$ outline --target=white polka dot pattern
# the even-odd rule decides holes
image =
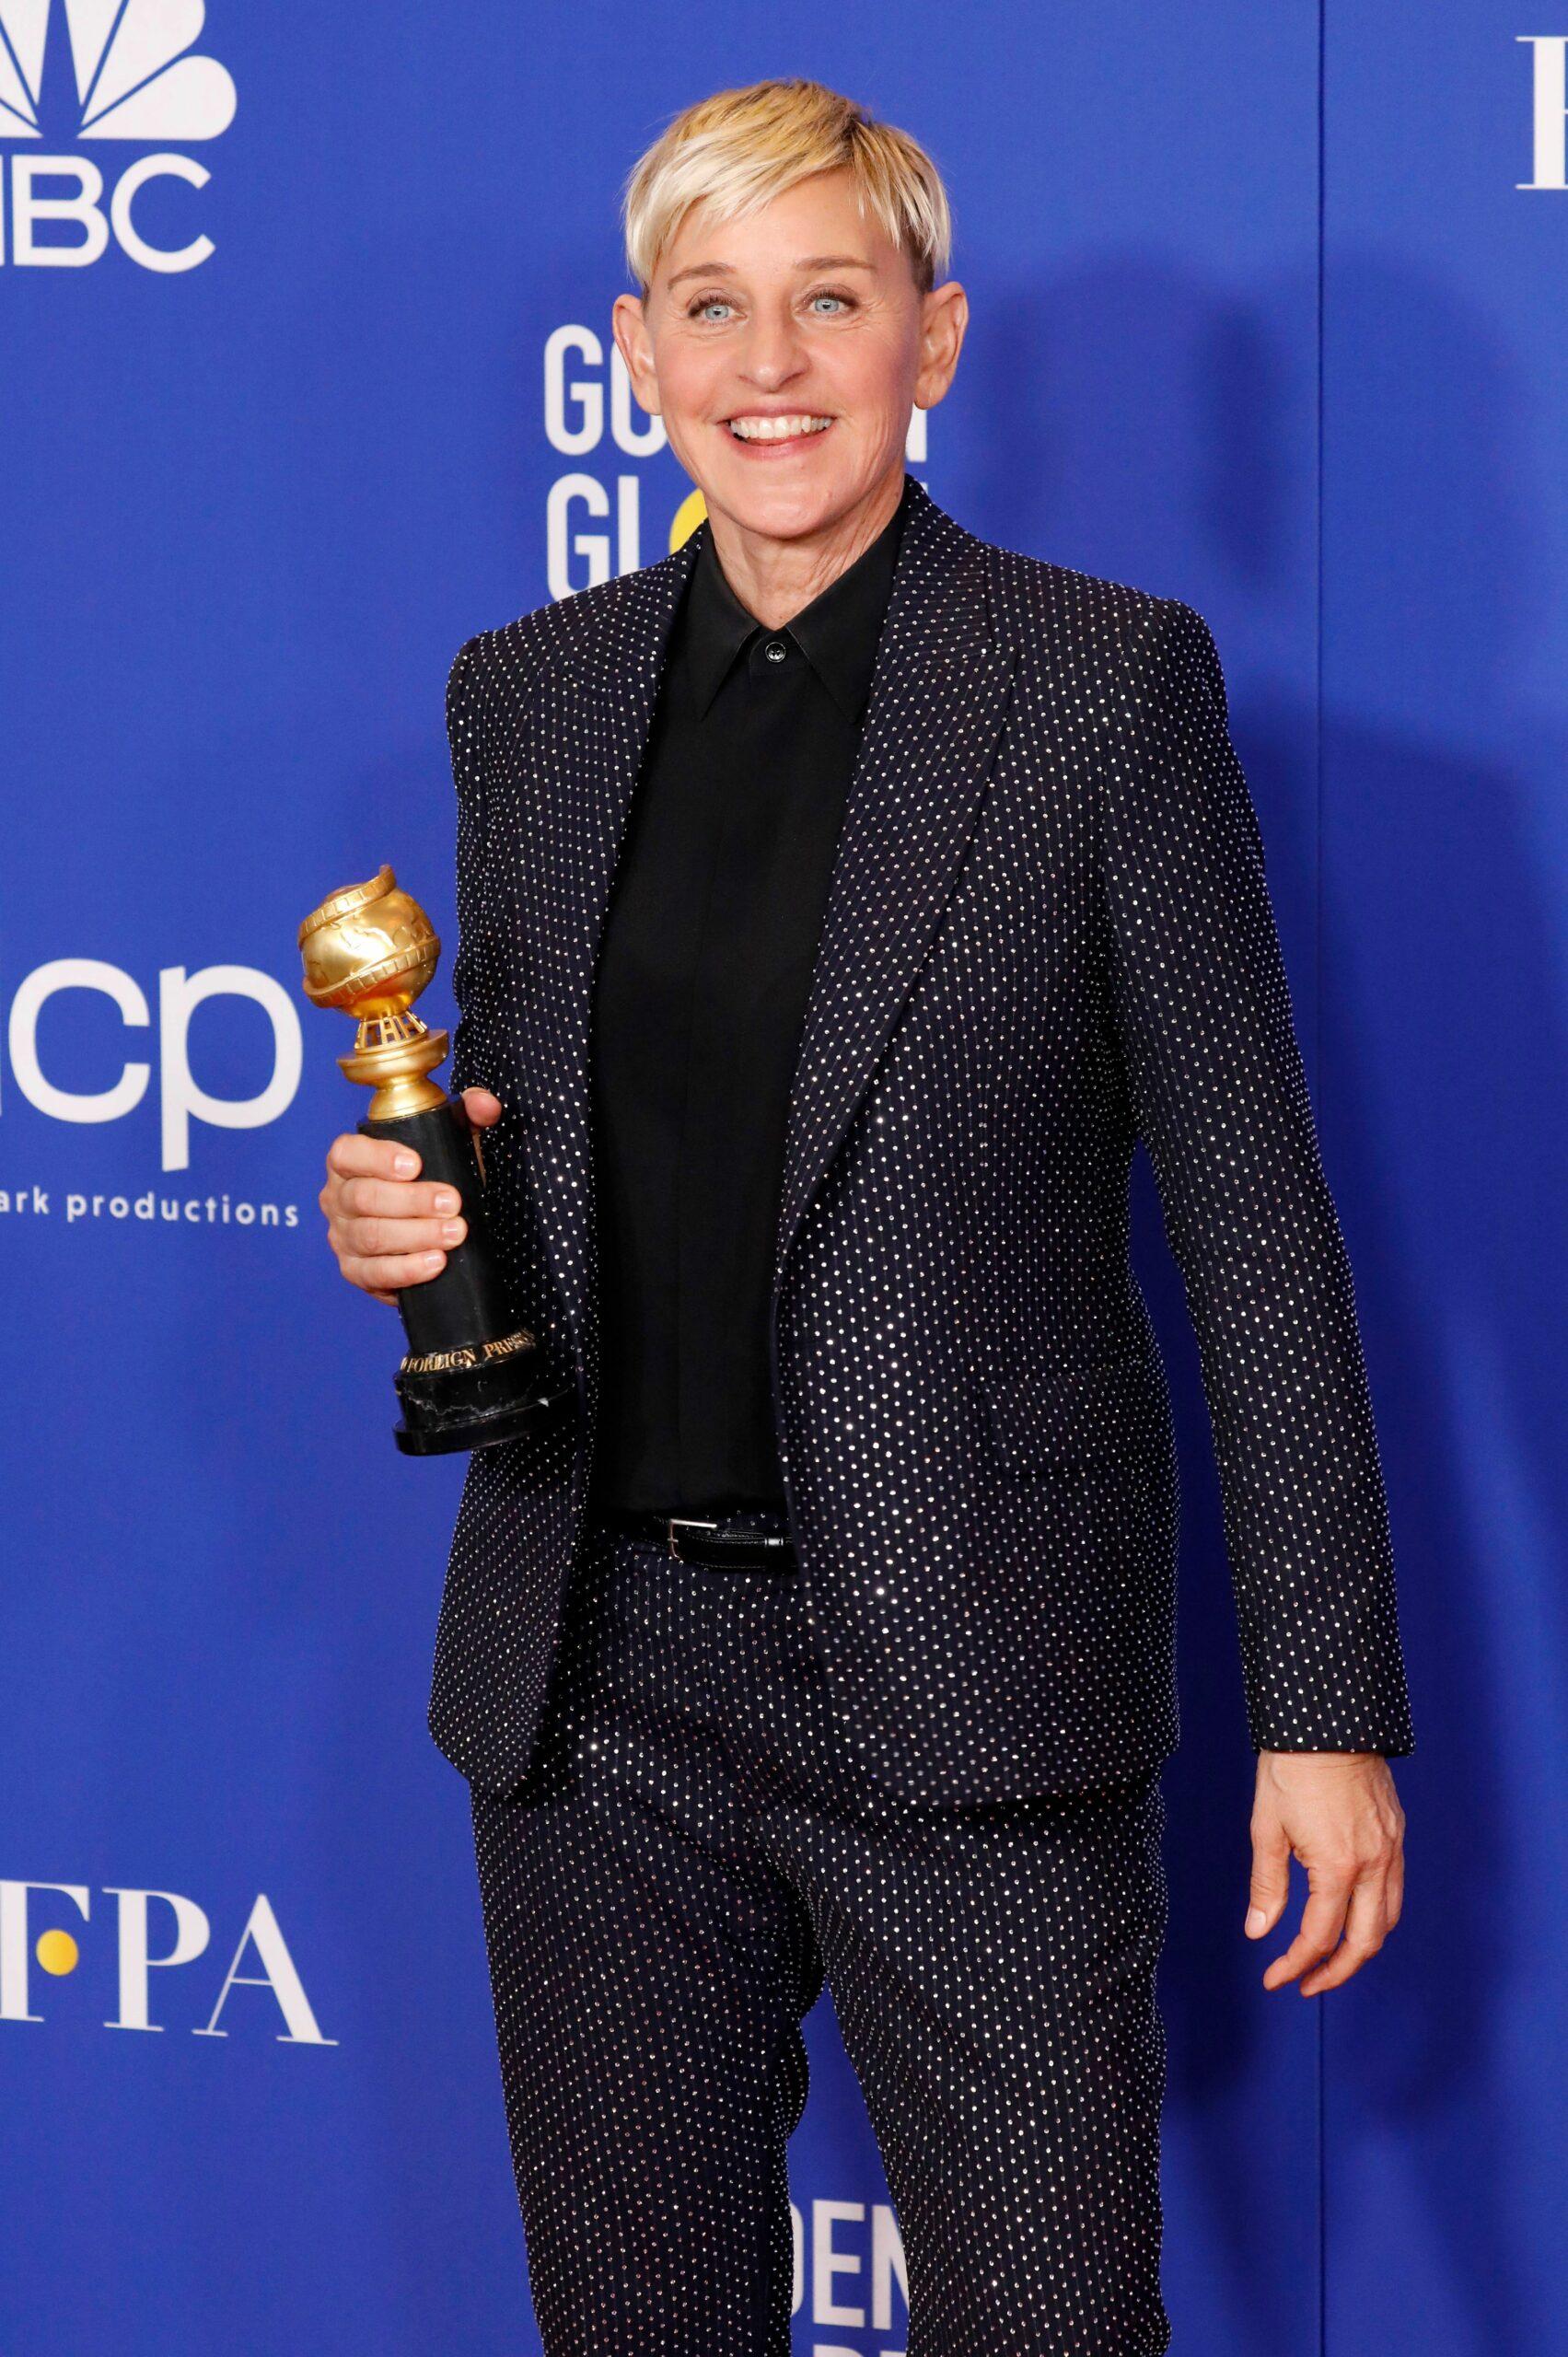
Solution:
[[[906,2346],[909,2357],[1156,2357],[1171,2340],[1160,2284],[1159,2120],[1167,2061],[1156,1978],[1168,1917],[1159,1771],[1089,1794],[1036,1796],[978,1809],[909,1806],[882,1794],[840,1743],[798,1580],[673,1563],[654,1544],[593,1537],[566,1608],[561,1661],[530,1772],[513,1793],[473,1787],[473,1820],[505,2103],[537,2327],[552,2357],[788,2357],[794,2265],[785,2149],[809,2090],[801,2021],[827,1982],[881,2154],[902,2240],[909,2330],[893,2315],[868,2347]]]
[[[1252,1744],[1284,1749],[1412,1749],[1386,1507],[1347,1258],[1319,1157],[1250,799],[1227,733],[1225,691],[1211,633],[1191,607],[993,546],[967,532],[912,481],[911,511],[880,644],[800,1049],[782,1179],[772,1342],[780,1448],[812,1625],[842,1739],[876,1782],[907,1799],[972,1803],[1090,1788],[1154,1767],[1175,1747],[1176,1466],[1165,1372],[1127,1251],[1130,1156],[1145,1140],[1193,1321],[1215,1442]],[[504,1788],[526,1770],[552,1666],[563,1585],[577,1556],[598,1387],[587,1051],[594,953],[693,538],[667,558],[469,640],[447,686],[459,830],[456,1084],[494,1087],[507,1109],[485,1145],[499,1234],[523,1316],[578,1387],[582,1420],[472,1457],[455,1532],[437,1638],[430,1725],[444,1752],[479,1784]]]

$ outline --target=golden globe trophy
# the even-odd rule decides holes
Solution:
[[[340,1009],[359,1018],[355,1048],[337,1060],[350,1079],[375,1089],[360,1133],[397,1140],[421,1155],[421,1177],[456,1190],[469,1233],[435,1277],[400,1291],[398,1299],[409,1346],[394,1379],[404,1414],[393,1435],[405,1454],[437,1454],[496,1445],[516,1438],[534,1416],[570,1396],[569,1389],[542,1389],[535,1336],[511,1318],[485,1216],[483,1167],[477,1137],[460,1097],[451,1097],[427,1077],[448,1053],[448,1034],[428,1028],[410,1009],[436,973],[441,944],[422,907],[397,887],[393,869],[383,865],[375,879],[337,891],[307,917],[298,929],[306,994],[314,1005]]]

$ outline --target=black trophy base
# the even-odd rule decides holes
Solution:
[[[446,1371],[436,1376],[400,1373],[396,1384],[405,1417],[393,1430],[400,1451],[412,1456],[428,1456],[497,1446],[521,1436],[556,1400],[540,1390],[536,1369],[529,1379],[528,1350],[513,1359],[502,1358]]]
[[[460,1098],[450,1097],[425,1112],[358,1124],[361,1133],[394,1139],[421,1155],[420,1179],[449,1186],[459,1195],[468,1234],[434,1278],[401,1290],[397,1299],[410,1346],[394,1380],[403,1414],[392,1435],[404,1455],[430,1456],[497,1446],[514,1440],[572,1396],[570,1388],[545,1387],[536,1338],[511,1315],[486,1217],[483,1181],[471,1126]]]

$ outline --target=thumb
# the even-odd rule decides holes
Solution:
[[[1244,1928],[1247,1935],[1255,1939],[1264,1934],[1277,1922],[1288,1900],[1290,1846],[1283,1829],[1276,1818],[1253,1831],[1253,1860],[1249,1894],[1249,1904]]]
[[[500,1118],[503,1109],[499,1099],[490,1091],[479,1086],[470,1086],[462,1092],[463,1103],[470,1120],[474,1125],[482,1128],[494,1126]]]

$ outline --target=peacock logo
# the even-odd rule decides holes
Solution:
[[[193,144],[217,138],[233,122],[238,98],[232,75],[215,57],[192,52],[205,22],[203,0],[0,0],[0,142]],[[104,206],[105,173],[91,157],[42,153],[20,145],[9,156],[11,253],[0,256],[23,267],[79,267],[97,261],[113,240],[135,263],[163,273],[189,270],[208,258],[214,246],[204,236],[178,250],[150,244],[133,220],[134,199],[149,180],[177,179],[202,189],[210,177],[203,165],[169,148],[139,157],[120,175]]]
[[[232,75],[215,59],[189,53],[204,23],[203,0],[63,0],[78,111],[73,135],[80,140],[205,141],[222,134],[235,116],[237,96]],[[41,138],[40,109],[51,0],[0,0],[0,135]]]

